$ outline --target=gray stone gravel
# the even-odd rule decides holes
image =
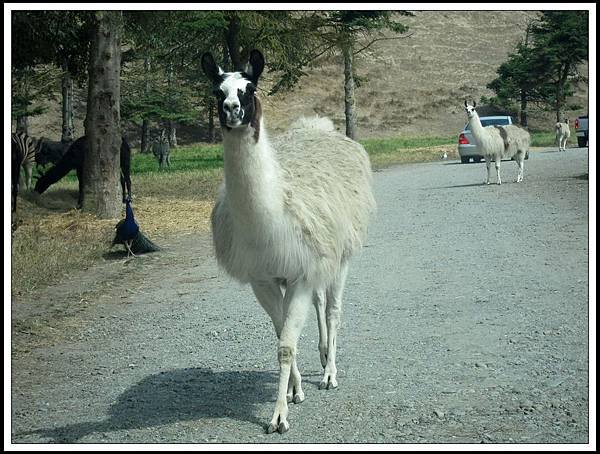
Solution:
[[[552,150],[534,152],[525,164],[525,182],[516,185],[516,164],[502,162],[503,185],[484,186],[485,164],[462,164],[447,161],[393,167],[375,173],[374,184],[379,207],[364,252],[353,260],[346,290],[338,351],[339,389],[318,390],[321,372],[317,344],[316,316],[311,312],[299,343],[299,366],[303,375],[306,401],[290,407],[290,431],[283,435],[263,433],[273,410],[277,380],[276,341],[269,319],[255,301],[249,288],[239,286],[217,269],[207,235],[160,238],[163,252],[128,261],[110,253],[103,263],[54,286],[12,299],[11,442],[21,443],[588,443],[589,382],[588,377],[588,160],[588,149],[573,148],[562,154]]]

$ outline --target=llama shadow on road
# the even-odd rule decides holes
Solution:
[[[99,434],[97,442],[103,440],[101,433],[159,426],[180,421],[188,421],[206,418],[228,418],[252,423],[265,429],[267,424],[255,415],[257,404],[270,401],[275,392],[277,380],[275,372],[241,371],[215,372],[207,368],[184,368],[150,375],[124,392],[110,408],[108,420],[74,423],[61,427],[40,429],[13,434],[13,442],[27,435],[35,435],[48,439],[48,443],[76,443],[84,437],[93,434]]]
[[[458,185],[446,186],[429,188],[432,189],[449,189],[462,188],[471,187],[488,186],[486,182],[481,182],[483,183],[473,183]],[[495,183],[494,184],[494,186],[498,186]]]

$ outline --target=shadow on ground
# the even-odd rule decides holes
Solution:
[[[51,189],[42,194],[39,194],[33,190],[19,192],[21,197],[31,203],[50,211],[61,212],[66,212],[76,208],[79,193],[78,190],[64,189]]]
[[[162,372],[147,377],[124,392],[110,408],[108,419],[102,421],[80,422],[53,428],[45,428],[13,434],[13,441],[28,435],[35,435],[48,439],[46,443],[75,443],[90,434],[132,429],[140,429],[168,424],[175,422],[211,418],[228,418],[252,423],[266,429],[264,422],[255,415],[255,404],[270,401],[274,393],[277,379],[274,372],[242,371],[215,372],[206,368],[187,368]]]

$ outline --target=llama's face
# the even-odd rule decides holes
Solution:
[[[254,116],[255,110],[255,92],[256,88],[254,84],[244,76],[244,73],[236,72],[234,73],[223,73],[223,82],[214,88],[214,92],[217,97],[218,110],[220,122],[222,126],[232,129],[243,127],[249,124]]]
[[[475,104],[472,106],[467,104],[465,100],[465,110],[469,119],[473,118],[476,115]]]
[[[216,64],[211,54],[207,53],[202,56],[202,66],[205,73],[213,82],[213,91],[217,98],[219,117],[221,125],[228,130],[252,126],[257,131],[260,121],[260,105],[255,95],[256,87],[259,78],[264,68],[264,59],[260,51],[254,50],[250,52],[249,62],[244,71],[226,73]]]

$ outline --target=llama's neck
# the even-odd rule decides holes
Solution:
[[[223,131],[225,181],[227,202],[232,210],[232,214],[239,220],[251,226],[262,228],[264,223],[268,223],[276,219],[281,219],[283,204],[283,191],[281,185],[281,170],[275,157],[275,153],[270,144],[261,118],[260,123],[260,134],[256,135],[253,128],[247,128],[243,130]]]
[[[475,139],[479,143],[481,143],[485,132],[478,115],[475,111],[473,115],[469,120],[471,131]]]

